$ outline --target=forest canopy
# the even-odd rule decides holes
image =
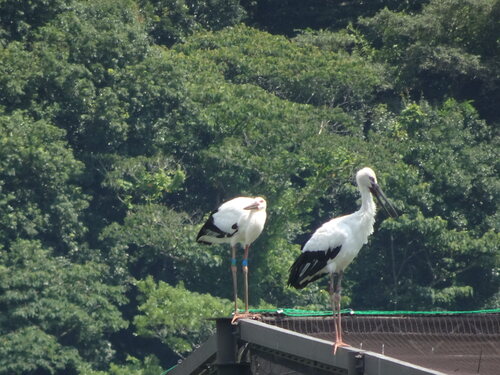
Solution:
[[[6,0],[0,2],[0,318],[0,374],[159,375],[209,336],[214,328],[206,318],[231,314],[232,296],[229,247],[196,244],[196,233],[211,211],[233,196],[264,196],[268,203],[268,223],[250,253],[250,304],[254,307],[329,309],[326,278],[298,291],[286,286],[289,268],[312,232],[330,218],[355,211],[360,201],[353,175],[361,166],[373,167],[384,190],[402,215],[390,219],[382,209],[376,216],[375,232],[346,273],[342,305],[360,310],[468,310],[500,307],[500,166],[498,129],[500,124],[500,2],[496,0],[319,1],[159,0],[49,0],[25,2]]]

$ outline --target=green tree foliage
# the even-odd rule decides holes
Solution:
[[[136,206],[128,212],[123,224],[114,223],[104,229],[101,237],[108,250],[103,260],[108,263],[117,276],[126,275],[128,270],[137,278],[141,279],[152,274],[158,278],[174,284],[183,279],[190,288],[203,289],[209,283],[217,286],[216,280],[220,278],[221,253],[216,251],[212,252],[202,251],[199,245],[194,245],[196,228],[192,225],[186,214],[179,213],[160,205],[149,204]]]
[[[131,375],[156,375],[160,374],[164,371],[159,364],[159,362],[157,358],[153,356],[148,356],[142,361],[136,358],[132,357],[128,357],[126,365],[121,365],[111,364],[110,368],[109,375],[120,375],[125,373]]]
[[[84,165],[75,159],[64,138],[65,132],[43,120],[36,121],[18,110],[10,115],[0,113],[0,242],[5,246],[18,237],[38,239],[60,252],[77,252],[82,245],[82,238],[86,229],[81,217],[83,209],[87,208],[87,201],[79,184]]]
[[[120,152],[133,156],[142,155],[153,156],[162,148],[169,148],[165,155],[173,154],[177,157],[176,152],[181,152],[182,148],[188,146],[181,141],[188,137],[183,137],[183,132],[188,131],[186,124],[190,124],[191,114],[190,100],[186,93],[186,72],[179,68],[168,52],[161,48],[157,47],[151,49],[146,57],[136,64],[131,64],[123,69],[111,72],[113,77],[113,84],[106,89],[112,101],[103,103],[102,107],[103,113],[101,118],[105,121],[100,125],[104,129],[108,128],[107,122],[116,122],[124,131],[116,148]],[[107,137],[111,143],[113,137]],[[101,152],[107,148],[100,147]]]
[[[158,358],[154,356],[148,356],[142,360],[139,359],[132,356],[127,356],[125,364],[116,364],[112,363],[110,366],[109,371],[97,371],[87,368],[81,369],[80,372],[83,375],[120,375],[124,374],[133,375],[156,375],[164,373],[163,368],[160,366]]]
[[[173,163],[161,156],[149,158],[142,156],[131,158],[126,158],[114,156],[109,164],[112,166],[113,170],[107,172],[105,178],[103,185],[116,191],[118,198],[131,209],[136,203],[151,203],[156,202],[162,198],[164,194],[174,192],[180,189],[185,179],[185,174],[182,170],[178,168],[174,170],[170,165]]]
[[[404,215],[400,220],[384,222],[374,243],[361,256],[355,267],[356,277],[359,283],[352,293],[355,303],[382,308],[389,306],[395,309],[401,308],[416,310],[428,309],[461,310],[473,309],[477,306],[487,306],[487,300],[500,286],[495,270],[498,265],[497,253],[500,242],[499,234],[490,231],[478,238],[468,231],[449,230],[449,222],[439,217],[426,218],[421,213]],[[372,275],[364,280],[364,274]]]
[[[241,2],[248,11],[251,24],[255,24],[274,34],[283,34],[291,36],[300,29],[324,29],[328,28],[336,30],[347,26],[349,22],[354,22],[360,16],[372,17],[377,11],[386,7],[393,10],[411,12],[419,9],[429,0],[370,0],[325,1],[313,0],[307,2],[296,0],[245,0]]]
[[[413,15],[402,12],[395,12],[385,9],[374,17],[361,20],[361,25],[365,27],[367,36],[380,51],[380,59],[389,62],[395,69],[396,81],[400,89],[411,90],[415,96],[423,93],[427,99],[441,99],[447,96],[452,96],[462,100],[471,99],[477,101],[477,107],[486,117],[498,120],[496,105],[500,99],[499,72],[497,63],[500,56],[500,48],[498,43],[499,25],[494,21],[500,13],[500,6],[497,0],[474,1],[464,0],[452,0],[442,1],[434,0],[424,7],[421,13]]]
[[[59,14],[66,10],[72,5],[73,1],[69,0],[45,0],[33,2],[19,2],[15,0],[5,0],[0,3],[0,10],[2,17],[0,20],[0,38],[10,40],[19,40],[30,39],[34,30],[46,23],[49,22]]]
[[[150,34],[158,44],[162,44],[170,46],[174,43],[184,41],[187,36],[191,35],[195,32],[205,30],[219,30],[225,27],[234,25],[240,22],[245,16],[245,10],[237,0],[152,0],[140,0],[139,3],[143,13],[146,16]]]
[[[111,92],[115,71],[127,65],[136,63],[144,57],[149,47],[148,38],[143,23],[138,21],[139,14],[133,1],[123,0],[107,0],[95,4],[88,2],[78,2],[39,27],[32,34],[33,42],[25,45],[9,44],[2,50],[0,59],[6,63],[3,77],[0,82],[7,92],[0,104],[9,108],[25,108],[36,117],[43,117],[68,131],[70,143],[77,152],[90,152],[119,146],[122,139],[127,136],[127,129],[123,120],[128,114],[119,108],[121,104],[117,97],[117,91]],[[14,75],[10,71],[20,72]]]
[[[360,261],[355,265],[356,279],[360,280],[369,275],[365,282],[360,282],[353,292],[357,303],[372,305],[400,307],[415,309],[439,307],[449,309],[456,307],[461,309],[484,305],[488,299],[500,286],[496,273],[500,240],[496,231],[498,223],[498,186],[496,158],[490,131],[469,103],[460,104],[453,100],[449,100],[436,110],[426,103],[408,104],[399,116],[389,119],[383,109],[378,113],[379,118],[374,125],[372,139],[377,142],[382,132],[399,139],[399,143],[393,145],[402,159],[405,172],[397,171],[390,177],[389,184],[398,186],[402,182],[396,179],[404,178],[408,182],[395,189],[393,196],[401,196],[405,214],[401,219],[384,222],[372,246],[360,255]],[[471,207],[481,207],[478,211]]]
[[[321,106],[340,107],[347,109],[356,109],[372,99],[375,94],[391,86],[386,79],[383,67],[374,63],[370,63],[360,56],[345,54],[337,54],[319,49],[302,47],[281,36],[274,36],[243,26],[229,28],[218,34],[204,33],[190,39],[188,43],[180,45],[178,49],[185,53],[206,51],[206,56],[215,61],[227,80],[234,83],[257,85],[281,98],[291,101]]]
[[[206,319],[211,317],[226,316],[231,312],[232,305],[229,300],[218,299],[208,294],[201,294],[190,292],[181,284],[175,287],[162,282],[156,283],[149,277],[137,284],[141,293],[139,309],[140,314],[135,317],[134,321],[139,333],[158,338],[178,354],[182,354],[191,351],[193,347],[200,344],[214,332],[215,322]]]
[[[123,287],[104,284],[102,274],[106,273],[105,266],[90,262],[83,264],[72,263],[64,257],[55,257],[50,250],[43,249],[39,241],[18,240],[11,243],[10,247],[3,250],[0,259],[0,305],[3,313],[0,319],[0,360],[1,374],[43,372],[53,374],[60,372],[73,373],[81,366],[89,363],[95,366],[105,366],[112,357],[113,351],[109,342],[109,335],[127,326],[116,306],[124,302]]]

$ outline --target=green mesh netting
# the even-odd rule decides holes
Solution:
[[[436,315],[443,314],[441,315],[456,314],[474,314],[481,313],[479,314],[492,313],[500,313],[500,308],[495,309],[476,310],[464,311],[408,311],[404,310],[392,311],[381,311],[375,310],[359,311],[351,309],[345,309],[341,310],[341,313],[355,315]],[[329,316],[334,313],[330,310],[321,311],[284,308],[279,308],[275,309],[251,309],[250,312],[264,314],[275,314],[294,317],[321,316]]]

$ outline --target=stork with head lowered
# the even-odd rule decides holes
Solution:
[[[232,251],[231,266],[233,282],[234,306],[235,312],[233,318],[233,322],[237,319],[244,317],[253,317],[249,312],[248,295],[248,257],[250,245],[257,239],[263,230],[266,219],[266,212],[267,202],[261,197],[252,198],[250,197],[237,197],[222,204],[217,210],[213,211],[206,222],[200,230],[197,236],[197,242],[206,244],[225,243],[229,243]],[[244,249],[244,256],[242,262],[242,269],[244,277],[245,309],[245,314],[239,314],[237,304],[237,276],[236,247],[238,243],[242,245]]]

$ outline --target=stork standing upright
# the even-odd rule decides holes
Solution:
[[[256,240],[263,230],[266,219],[266,201],[261,197],[252,198],[250,197],[238,197],[222,204],[217,210],[213,211],[207,221],[200,230],[197,236],[197,242],[206,244],[223,243],[230,243],[232,253],[231,266],[233,282],[234,300],[234,311],[233,322],[237,319],[244,317],[252,317],[248,308],[248,255],[250,245]],[[244,276],[245,308],[245,314],[238,314],[237,301],[237,277],[236,254],[236,246],[239,242],[244,248],[244,256],[242,262],[242,268]]]
[[[387,199],[377,182],[376,175],[372,169],[365,167],[357,172],[356,179],[362,202],[359,210],[351,214],[335,218],[322,225],[303,246],[301,255],[297,258],[291,267],[288,284],[300,290],[310,283],[328,274],[330,275],[330,293],[332,308],[335,317],[336,338],[334,349],[335,354],[338,346],[346,346],[342,339],[340,304],[341,283],[344,271],[357,255],[363,245],[367,243],[369,235],[373,233],[373,227],[375,219],[376,207],[372,197],[373,194],[382,206],[386,209],[390,216],[396,217],[397,213],[394,207]],[[335,275],[337,275],[337,279],[335,283]]]

